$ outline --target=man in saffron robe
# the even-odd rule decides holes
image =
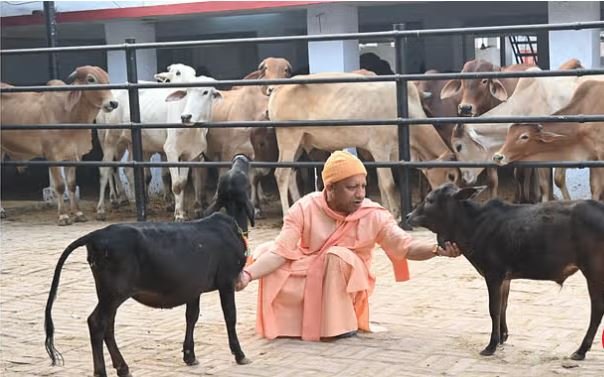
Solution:
[[[254,253],[257,259],[243,270],[236,285],[237,290],[245,288],[251,280],[259,279],[257,318],[257,333],[271,340],[279,336],[296,337],[312,341],[353,333],[358,330],[369,331],[368,298],[375,286],[375,277],[370,270],[373,250],[378,243],[392,262],[396,280],[404,281],[409,279],[407,259],[426,260],[436,256],[458,257],[461,253],[455,244],[447,244],[444,249],[433,243],[414,239],[399,227],[392,215],[380,205],[365,197],[366,179],[367,173],[363,164],[356,156],[344,151],[335,151],[326,162],[322,174],[325,187],[323,191],[309,194],[297,201],[290,209],[284,218],[283,228],[275,241],[262,244]]]

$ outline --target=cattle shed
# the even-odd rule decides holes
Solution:
[[[538,24],[603,20],[604,8],[601,2],[460,2],[420,1],[393,2],[381,1],[297,1],[169,2],[59,2],[54,2],[57,24],[57,46],[68,46],[118,44],[131,37],[138,42],[157,42],[388,31],[398,24],[409,30],[426,29]],[[291,61],[295,73],[331,71],[348,71],[363,67],[385,74],[394,69],[395,51],[392,41],[376,38],[362,41],[291,42],[270,42],[254,44],[218,44],[189,48],[147,49],[136,52],[139,80],[152,80],[154,74],[175,61],[195,67],[198,73],[221,79],[237,79],[254,70],[260,60],[269,56],[281,56]],[[475,58],[483,58],[499,65],[511,64],[522,60],[535,62],[544,69],[554,68],[569,58],[579,58],[586,68],[600,68],[603,64],[602,36],[599,30],[541,31],[523,35],[471,34],[417,38],[408,38],[403,57],[407,73],[419,73],[431,69],[447,72],[459,72],[465,61]],[[1,49],[47,47],[47,41],[42,2],[1,2]],[[107,70],[112,82],[126,82],[126,65],[123,51],[87,51],[57,53],[59,78],[64,79],[75,67],[86,64],[97,65]],[[49,60],[44,54],[2,56],[1,80],[15,85],[40,85],[51,79]],[[31,195],[38,195],[47,184],[46,168],[30,168],[28,173],[18,175],[13,167],[2,169],[2,195],[12,192],[27,196],[22,187],[31,187]],[[97,169],[78,168],[78,183],[91,195],[97,195]],[[96,146],[86,159],[99,160],[100,152]]]

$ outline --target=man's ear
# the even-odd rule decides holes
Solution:
[[[475,186],[473,187],[468,187],[462,188],[453,195],[454,198],[461,201],[461,200],[465,200],[473,198],[477,196],[483,191],[485,190],[487,186]]]
[[[489,84],[489,88],[490,92],[494,97],[503,102],[507,100],[508,99],[508,95],[507,91],[499,79],[492,79]]]

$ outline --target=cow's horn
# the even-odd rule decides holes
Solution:
[[[77,70],[74,70],[68,77],[66,81],[68,83],[70,83],[74,81],[77,75]]]

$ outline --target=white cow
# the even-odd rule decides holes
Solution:
[[[166,98],[178,88],[139,89],[139,100],[141,123],[168,123],[168,108],[176,106],[184,106],[184,101],[181,105],[176,102],[166,102]],[[128,160],[132,160],[132,143],[130,130],[99,130],[99,139],[103,152],[103,161],[120,161],[126,149],[130,151]],[[164,146],[167,136],[167,129],[148,129],[142,128],[141,132],[143,155],[143,160],[148,161],[153,154],[159,153],[165,161]],[[107,184],[113,181],[110,185],[111,191],[118,191],[113,194],[119,197],[118,201],[125,201],[124,196],[118,193],[125,191],[121,187],[121,181],[112,177],[112,168],[100,167],[100,194],[97,206],[97,219],[106,220],[105,199],[105,193]],[[127,90],[116,90],[112,93],[123,105],[118,110],[110,114],[98,114],[97,123],[130,123],[130,111]],[[195,77],[195,69],[182,64],[174,64],[168,67],[168,72],[157,74],[155,78],[161,81],[181,82]],[[167,191],[168,182],[167,175],[162,172],[162,178],[164,182],[164,198],[171,203],[172,198]],[[134,187],[133,169],[126,169],[130,188]],[[151,177],[149,169],[144,169],[148,185]]]
[[[202,86],[176,90],[165,98],[167,102],[177,101],[178,106],[170,107],[168,113],[168,123],[181,122],[186,125],[191,126],[197,123],[202,123],[211,120],[213,101],[222,97],[221,93],[212,86]],[[164,149],[168,162],[191,161],[199,160],[207,148],[207,128],[192,128],[168,129]],[[172,183],[172,190],[175,200],[174,220],[178,222],[185,221],[184,190],[188,179],[189,167],[169,167]],[[195,200],[194,207],[197,215],[201,213],[201,183],[198,169],[192,169],[195,192]],[[206,76],[181,78],[185,82],[213,83],[214,79]],[[168,68],[174,69],[174,64]]]

